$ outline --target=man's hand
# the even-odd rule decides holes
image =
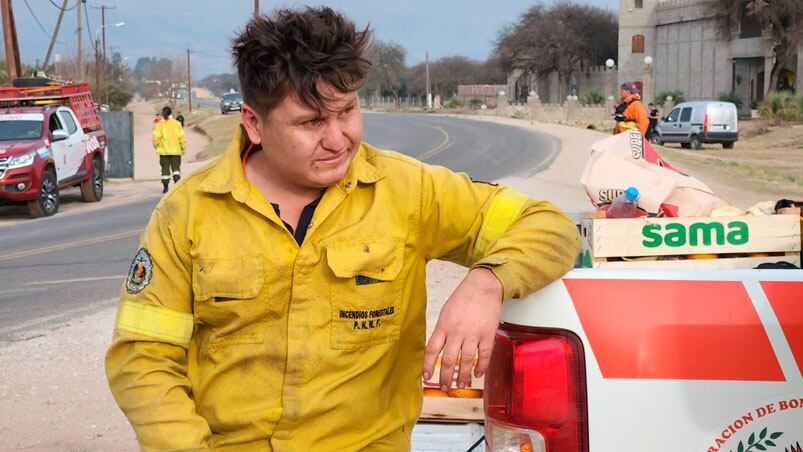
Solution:
[[[494,338],[499,322],[503,290],[501,283],[491,271],[485,268],[476,268],[471,270],[447,300],[441,311],[437,324],[426,348],[423,369],[423,378],[428,381],[433,375],[436,359],[442,350],[440,378],[440,388],[446,392],[452,385],[455,365],[459,364],[458,387],[462,389],[471,385],[471,368],[478,351],[478,361],[473,375],[481,377],[489,364]]]

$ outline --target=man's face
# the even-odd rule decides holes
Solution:
[[[631,94],[629,90],[622,88],[620,92],[620,98],[623,100],[627,98]]]
[[[302,103],[295,93],[290,93],[264,119],[248,106],[243,106],[242,119],[252,143],[261,143],[267,164],[265,168],[260,168],[268,179],[289,189],[325,188],[339,181],[344,177],[361,141],[363,132],[357,92],[341,93],[328,86],[320,86],[321,91],[329,100],[324,111],[318,111]]]

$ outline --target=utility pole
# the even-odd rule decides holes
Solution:
[[[96,95],[96,99],[100,99],[100,52],[98,39],[96,37],[95,42],[95,69],[96,75],[95,73],[96,78],[95,89],[94,91]]]
[[[191,69],[190,50],[188,47],[187,52],[187,67],[188,75],[187,73],[188,89],[188,99],[189,113],[192,113],[192,100]]]
[[[18,45],[12,7],[11,0],[0,0],[0,8],[2,15],[3,32],[6,58],[9,81],[12,81],[20,76],[21,72]]]
[[[102,34],[102,52],[101,57],[103,62],[106,63],[107,61],[107,56],[106,47],[107,49],[106,40],[106,11],[116,9],[116,6],[109,6],[102,3],[100,7],[94,6],[90,7],[96,9],[101,9],[101,16],[102,22],[101,26]]]
[[[255,17],[259,16],[260,6],[260,1],[258,0],[254,0],[254,15]]]
[[[429,71],[428,52],[426,52],[426,62],[425,66],[426,80],[426,99],[427,109],[432,109],[432,98],[430,84]]]
[[[84,78],[83,53],[82,38],[82,0],[76,0],[77,4],[76,6],[77,16],[77,49],[78,71],[78,78],[81,82]]]
[[[116,7],[111,7],[103,4],[99,7],[91,6],[92,8],[101,10],[101,14],[102,22],[101,26],[102,36],[102,51],[100,54],[100,60],[103,67],[103,83],[105,86],[105,94],[104,99],[106,104],[108,104],[108,85],[109,83],[107,74],[106,29],[106,9],[116,9]],[[97,37],[96,39],[96,48],[97,46]]]
[[[54,32],[51,39],[43,65],[46,71],[48,66],[50,58],[52,54],[53,48],[57,38],[62,20],[69,0],[64,0],[60,11],[58,17],[55,27]]]

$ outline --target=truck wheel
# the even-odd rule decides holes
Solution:
[[[698,136],[696,135],[692,135],[691,137],[690,144],[690,148],[693,150],[697,150],[701,149],[702,145]]]
[[[690,144],[688,143],[680,143],[682,148],[687,149],[691,148],[690,147]]]
[[[102,171],[99,158],[95,157],[92,161],[91,168],[91,177],[87,180],[81,183],[81,191],[83,202],[97,202],[101,200],[103,196],[103,171]]]
[[[28,201],[27,206],[30,215],[35,218],[50,216],[57,212],[60,204],[59,190],[55,172],[51,167],[44,172],[41,184],[39,197],[35,200]]]
[[[734,143],[732,142],[723,142],[722,145],[724,149],[733,149],[734,145]]]
[[[654,134],[651,138],[650,140],[652,144],[659,145],[663,145],[663,142],[658,134]]]

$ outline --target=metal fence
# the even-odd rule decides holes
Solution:
[[[106,177],[113,178],[133,178],[134,172],[134,160],[133,113],[126,111],[110,111],[100,113],[101,121],[107,137],[107,154]]]

